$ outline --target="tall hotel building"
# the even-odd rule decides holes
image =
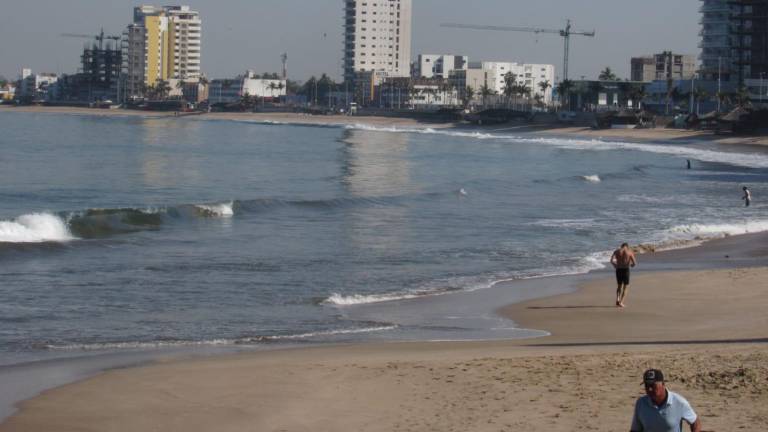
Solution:
[[[191,10],[189,6],[140,6],[134,8],[133,23],[129,25],[124,34],[124,48],[127,52],[126,59],[127,89],[130,95],[141,94],[144,87],[154,85],[157,81],[174,79],[191,80],[200,78],[201,32],[201,20],[197,11]]]
[[[703,79],[730,81],[742,85],[746,79],[758,79],[768,75],[768,0],[701,0],[701,41],[700,46],[701,74]]]
[[[344,79],[353,82],[357,72],[368,72],[381,73],[389,77],[410,77],[412,0],[344,0],[345,11],[344,66]]]

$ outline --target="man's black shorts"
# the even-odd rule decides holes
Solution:
[[[623,284],[628,285],[630,280],[630,269],[628,268],[617,268],[616,271],[616,279],[618,284]]]

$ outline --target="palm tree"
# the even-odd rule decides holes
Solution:
[[[739,107],[747,107],[751,105],[751,101],[750,99],[748,90],[742,85],[733,95],[733,100],[735,104]]]
[[[695,101],[696,108],[696,112],[697,116],[699,113],[700,100],[705,99],[709,96],[706,91],[698,87],[697,87],[693,89],[693,94]]]
[[[491,95],[492,95],[496,92],[490,88],[486,83],[481,87],[480,92],[483,99],[482,98],[483,103],[483,107],[485,107],[486,103],[486,98]]]
[[[270,82],[268,86],[272,99],[274,96],[274,89],[275,91],[278,87],[274,82]]]
[[[667,88],[667,97],[666,110],[666,114],[669,114],[671,102],[673,95],[673,90],[675,89],[673,80],[670,75],[666,80]]]
[[[606,67],[599,75],[598,79],[601,81],[615,81],[617,80],[617,76],[613,73],[610,67]]]
[[[467,86],[464,93],[464,98],[463,102],[465,107],[469,105],[474,96],[475,92],[473,88],[471,86]]]
[[[516,78],[517,78],[515,74],[511,72],[507,72],[504,76],[504,86],[503,93],[507,100],[507,106],[509,106],[509,102],[512,96],[517,93],[516,84]]]
[[[171,91],[171,87],[168,81],[163,80],[159,80],[156,84],[156,90],[159,98],[162,99],[166,99],[170,91]]]
[[[570,92],[574,86],[574,81],[566,79],[559,83],[556,87],[556,89],[560,97],[561,107],[562,107],[566,104],[563,102],[568,102],[568,105],[570,105],[569,101],[568,96]]]
[[[546,93],[548,89],[552,86],[550,82],[547,80],[541,82],[539,82],[538,85],[541,91],[542,98],[546,98]]]
[[[526,99],[530,98],[531,88],[526,85],[528,84],[522,83],[516,87],[517,94],[522,97]]]

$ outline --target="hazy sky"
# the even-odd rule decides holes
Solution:
[[[414,0],[412,57],[420,53],[467,54],[471,59],[555,64],[558,76],[562,67],[562,38],[555,35],[439,28],[441,22],[553,28],[562,28],[567,18],[572,19],[575,29],[597,30],[596,38],[572,37],[570,71],[571,77],[594,77],[608,65],[621,77],[628,77],[630,57],[668,50],[697,55],[700,0]],[[234,76],[248,68],[260,72],[280,72],[280,53],[287,51],[289,78],[300,81],[325,72],[337,79],[341,76],[343,0],[188,0],[182,3],[142,3],[147,4],[188,4],[200,12],[203,23],[202,69],[211,78]],[[132,19],[132,7],[143,2],[126,0],[4,0],[0,23],[0,74],[10,78],[17,78],[22,67],[31,67],[34,72],[75,73],[85,39],[60,37],[61,33],[97,33],[103,25],[106,33],[119,34]]]

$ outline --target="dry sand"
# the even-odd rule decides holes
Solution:
[[[294,349],[184,361],[114,371],[50,391],[21,405],[22,410],[0,426],[0,431],[213,431],[563,431],[584,430],[607,431],[628,430],[634,401],[641,393],[640,376],[645,367],[663,368],[672,389],[686,395],[700,415],[705,431],[762,430],[768,428],[768,283],[768,268],[739,269],[647,274],[637,273],[624,309],[613,307],[614,289],[611,279],[595,282],[576,293],[531,301],[503,309],[522,325],[552,331],[551,337],[518,341],[455,343],[400,343]]]

